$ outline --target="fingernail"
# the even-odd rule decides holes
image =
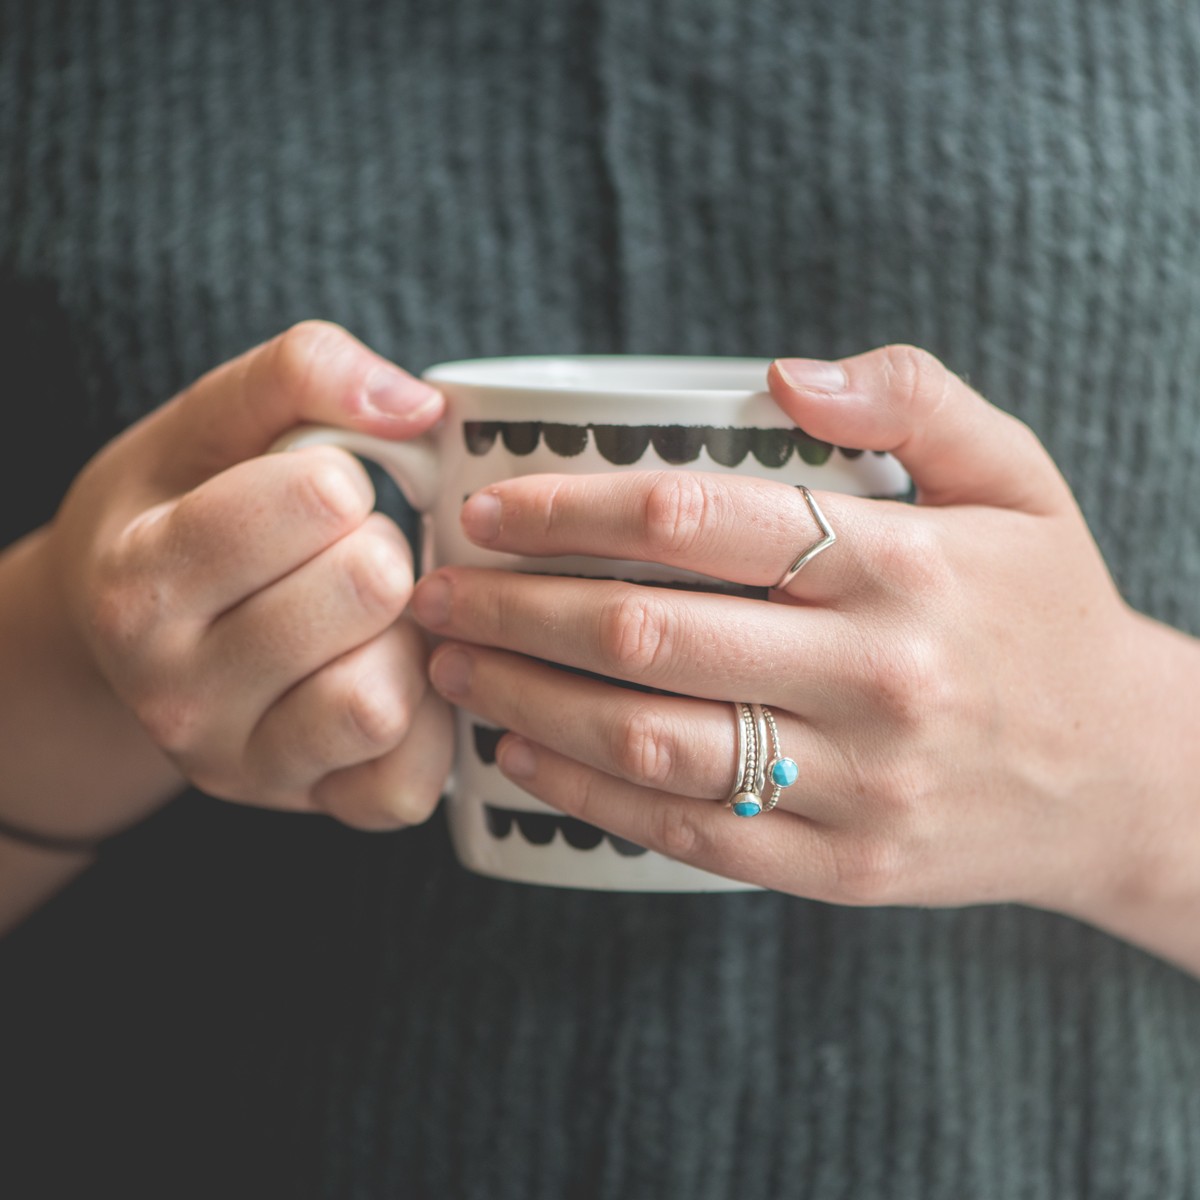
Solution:
[[[377,414],[393,418],[400,417],[408,419],[430,408],[441,400],[439,392],[425,383],[385,363],[373,367],[365,379],[363,397],[366,408]]]
[[[469,690],[472,666],[469,656],[459,649],[448,649],[442,651],[435,656],[430,665],[430,675],[435,687],[444,695],[451,698],[465,695]]]
[[[435,575],[426,578],[418,583],[412,597],[411,608],[418,621],[427,626],[435,628],[446,624],[450,615],[450,585],[443,577]]]
[[[504,774],[512,779],[528,779],[534,775],[536,768],[536,758],[532,747],[522,739],[509,735],[503,740],[498,752],[498,762]]]
[[[844,389],[847,383],[846,373],[839,363],[822,360],[796,358],[775,360],[775,365],[785,382],[798,389],[831,393],[838,392]]]
[[[489,492],[481,492],[470,498],[464,506],[461,513],[461,521],[466,534],[477,542],[489,542],[495,539],[500,529],[502,507],[499,498]]]

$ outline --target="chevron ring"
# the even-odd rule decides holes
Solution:
[[[804,549],[792,563],[777,583],[773,585],[775,590],[783,589],[790,583],[803,567],[824,550],[833,545],[836,540],[836,535],[817,503],[810,490],[805,486],[799,484],[798,488],[822,534],[821,538]]]

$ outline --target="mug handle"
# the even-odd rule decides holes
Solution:
[[[296,449],[319,444],[332,444],[380,464],[396,484],[406,500],[418,513],[427,514],[436,499],[439,472],[438,457],[433,436],[427,434],[405,441],[393,441],[335,427],[311,424],[298,426],[281,437],[270,448],[272,452]]]

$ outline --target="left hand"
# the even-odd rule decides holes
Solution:
[[[419,584],[412,604],[417,620],[446,639],[431,659],[431,678],[442,695],[510,732],[499,744],[498,762],[507,775],[550,806],[649,848],[722,875],[835,903],[944,905],[1013,900],[1078,912],[1124,885],[1130,847],[1169,842],[1171,816],[1155,809],[1154,758],[1170,751],[1154,733],[1154,674],[1140,648],[1143,620],[1122,602],[1063,477],[1029,428],[993,407],[928,354],[908,347],[890,347],[849,359],[806,384],[802,364],[787,359],[768,373],[772,395],[798,426],[829,442],[895,453],[918,485],[917,505],[815,493],[839,540],[767,600],[465,568],[441,568]],[[771,586],[817,532],[799,491],[785,484],[727,474],[664,470],[587,476],[530,476],[490,485],[463,507],[463,528],[481,546],[522,555],[586,555],[660,562],[744,585]],[[775,713],[782,752],[799,763],[800,775],[771,812],[740,820],[725,805],[736,769],[736,700],[766,703]],[[676,694],[648,694],[556,670],[535,657]]]

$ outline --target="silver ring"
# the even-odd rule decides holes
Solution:
[[[836,535],[809,489],[803,485],[797,486],[821,532],[822,536],[801,552],[774,586],[775,591],[785,588],[799,572],[806,565],[820,553],[836,542]]]
[[[726,802],[735,815],[749,817],[774,808],[783,789],[796,781],[798,768],[794,760],[782,755],[774,716],[767,706],[754,703],[733,702],[738,729],[738,759],[733,790]],[[770,793],[764,802],[768,781],[772,787]]]
[[[764,806],[764,811],[769,811],[775,807],[783,789],[794,783],[798,777],[799,771],[795,760],[782,754],[776,725],[773,714],[764,705],[762,711],[766,723],[769,728],[771,740],[771,759],[765,762],[764,771],[764,783],[766,778],[770,779],[772,790]]]
[[[726,803],[737,815],[746,816],[758,815],[762,808],[761,794],[755,788],[758,766],[758,748],[759,742],[755,720],[751,705],[743,702],[733,702],[738,729],[738,761],[733,789]]]

